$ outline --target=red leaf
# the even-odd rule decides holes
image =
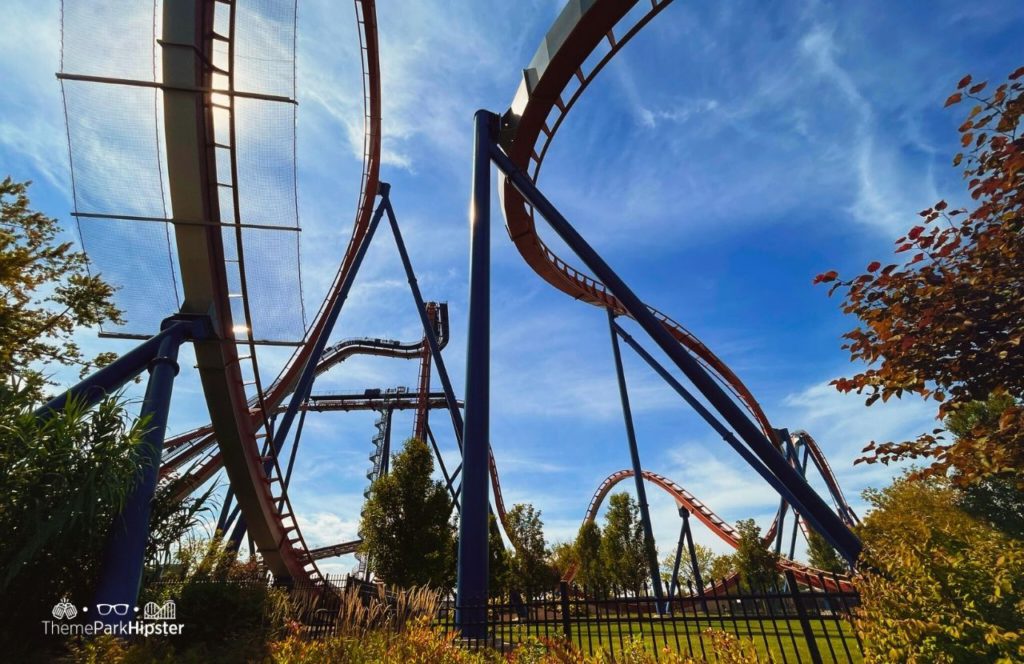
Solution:
[[[874,261],[868,265],[867,268],[868,272],[875,272],[881,265],[879,261]]]
[[[962,93],[955,93],[948,98],[945,103],[943,107],[948,107],[954,104],[959,103],[962,99]]]
[[[984,89],[988,82],[982,82],[972,86],[969,90],[969,94],[976,94],[980,92]]]
[[[943,200],[939,202],[934,206],[936,210],[942,211],[943,210],[948,206],[946,202]]]
[[[820,274],[815,277],[813,281],[814,284],[833,281],[837,278],[839,272],[832,270],[827,272]]]
[[[1024,66],[1022,66],[1009,75],[1009,80],[1015,80],[1019,78],[1024,75]]]
[[[967,86],[972,81],[972,77],[969,73],[961,79],[957,86],[957,89],[961,89]]]
[[[897,248],[895,252],[896,253],[898,253],[906,251],[912,248],[914,246],[910,243],[905,243]]]
[[[921,234],[925,230],[923,226],[914,226],[909,232],[907,236],[910,240],[916,240]]]

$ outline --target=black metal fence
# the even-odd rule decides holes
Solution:
[[[703,594],[691,586],[659,601],[643,588],[636,592],[595,592],[564,582],[549,591],[527,596],[517,593],[479,605],[465,606],[466,616],[479,616],[479,622],[467,621],[460,642],[468,648],[490,647],[505,652],[529,642],[568,643],[588,655],[603,651],[613,656],[641,647],[659,659],[666,649],[710,662],[720,661],[724,633],[743,641],[742,647],[755,651],[763,660],[783,663],[843,664],[862,661],[862,644],[852,624],[852,612],[860,600],[844,578],[819,576],[812,585],[798,582],[790,571],[785,576],[755,589],[735,578],[715,583]],[[344,633],[356,603],[365,607],[383,603],[382,611],[417,611],[401,596],[352,576],[337,575],[317,584],[306,583],[281,585],[289,593],[292,608],[307,638],[318,639]],[[434,620],[436,626],[457,634],[455,600],[449,596],[438,603]],[[265,578],[212,582],[241,588],[272,585]]]
[[[594,593],[563,583],[555,590],[527,598],[513,595],[510,600],[489,601],[486,606],[466,606],[467,616],[480,616],[479,622],[464,622],[468,635],[485,633],[487,637],[463,639],[468,647],[488,646],[505,652],[532,640],[564,640],[588,655],[602,650],[613,655],[640,646],[658,658],[666,649],[711,662],[719,661],[723,638],[714,636],[725,632],[746,642],[741,646],[757,652],[763,659],[778,662],[846,663],[862,661],[862,646],[851,621],[851,610],[859,602],[856,592],[840,590],[840,578],[819,578],[816,587],[798,585],[791,572],[786,574],[785,580],[755,589],[733,580],[716,584],[714,593],[677,595],[658,601],[644,590],[631,594]],[[455,631],[456,607],[453,600],[443,601],[437,624]]]

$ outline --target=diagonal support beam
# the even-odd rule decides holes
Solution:
[[[581,260],[633,318],[724,418],[757,457],[779,480],[778,489],[784,498],[844,556],[851,565],[855,564],[862,547],[860,540],[776,449],[772,443],[697,361],[677,342],[640,299],[543,194],[526,174],[491,140],[489,146],[490,158],[524,198]],[[469,414],[469,398],[474,393],[467,384],[467,418]],[[488,333],[484,326],[480,331],[482,337]],[[481,284],[489,284],[486,278],[480,278]],[[479,202],[474,197],[474,210]],[[471,299],[474,293],[471,280]]]
[[[265,472],[269,475],[277,462],[277,458],[283,448],[294,420],[301,404],[308,399],[316,373],[316,367],[346,301],[365,255],[383,215],[389,188],[387,184],[381,183],[378,192],[382,199],[370,221],[368,228],[357,250],[350,268],[346,273],[336,303],[328,315],[320,335],[315,342],[312,350],[300,375],[286,411],[277,425],[270,451],[270,459],[264,465]],[[247,529],[246,521],[243,515],[238,520],[230,538],[230,545],[237,549]]]
[[[147,363],[150,375],[139,418],[146,421],[146,430],[142,437],[139,452],[140,458],[135,480],[129,490],[120,513],[115,517],[107,538],[95,596],[97,604],[136,604],[142,579],[146,548],[149,537],[151,506],[156,487],[174,380],[179,370],[177,359],[180,346],[186,341],[207,338],[212,331],[207,317],[171,317],[162,326],[167,334],[156,335],[160,342],[156,351]],[[101,618],[109,625],[119,625],[133,620],[134,616],[111,614]]]
[[[430,350],[445,397],[460,451],[463,445],[463,419],[440,348],[435,331],[426,308],[391,202],[386,193],[382,204],[387,215],[400,256]]]
[[[644,552],[650,572],[657,610],[660,614],[663,610],[663,594],[656,546],[654,538],[639,452],[632,416],[627,386],[619,347],[614,314],[609,309],[608,320],[614,361],[631,461],[644,536]]]

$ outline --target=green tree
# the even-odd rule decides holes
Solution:
[[[864,496],[873,506],[859,529],[864,547],[855,581],[862,596],[857,628],[865,639],[866,661],[891,661],[925,663],[977,663],[1021,661],[1024,643],[1024,545],[957,507],[960,492],[945,479],[913,480],[903,477],[884,490],[868,490]]]
[[[57,241],[61,230],[55,220],[30,209],[27,183],[15,183],[9,177],[0,182],[0,378],[0,542],[0,596],[19,598],[17,604],[0,601],[0,642],[11,636],[17,643],[0,647],[9,657],[32,644],[36,629],[20,630],[24,620],[36,621],[63,596],[85,603],[92,595],[109,529],[139,473],[141,439],[147,423],[132,418],[119,398],[108,398],[89,410],[73,398],[64,410],[41,422],[33,415],[47,384],[46,371],[54,365],[80,366],[84,372],[113,358],[109,352],[87,361],[71,336],[79,328],[122,320],[112,302],[113,290],[99,275],[89,275],[84,254],[74,251],[70,243]],[[159,486],[153,507],[146,561],[151,563],[196,526],[211,492],[184,501],[174,500],[173,481]]]
[[[717,582],[727,578],[731,576],[737,572],[737,566],[734,554],[725,554],[723,555],[718,555],[710,562],[709,569],[710,579],[705,581],[708,586],[713,580]]]
[[[173,552],[176,563],[163,579],[172,583],[143,585],[139,605],[152,600],[160,604],[173,599],[177,607],[177,620],[184,625],[182,633],[188,637],[167,640],[168,652],[161,656],[151,651],[145,661],[255,662],[270,660],[269,644],[287,633],[289,620],[295,617],[295,607],[289,605],[288,594],[284,588],[272,587],[267,584],[266,571],[257,556],[241,560],[237,549],[226,547],[220,538],[188,540]]]
[[[491,596],[502,597],[508,592],[511,572],[511,564],[510,555],[502,538],[497,520],[493,514],[489,514],[489,532],[488,538],[489,554],[488,575],[489,592]]]
[[[702,583],[706,585],[710,582],[714,563],[718,557],[710,547],[694,543],[694,551]],[[680,563],[678,575],[679,592],[686,593],[692,585],[695,592],[697,584],[693,569],[693,565],[686,546],[684,546]],[[664,557],[661,564],[662,577],[665,582],[667,591],[672,580],[671,578],[675,563],[675,553],[673,552]]]
[[[114,289],[98,275],[89,275],[85,254],[73,250],[71,242],[59,242],[60,227],[57,221],[31,209],[28,194],[29,182],[18,183],[7,177],[0,184],[0,286],[5,294],[0,301],[0,377],[6,380],[19,379],[31,386],[36,397],[40,396],[44,382],[40,364],[78,365],[85,371],[93,366],[109,362],[113,355],[108,352],[88,361],[72,338],[76,328],[97,326],[107,322],[122,323],[121,313],[113,304]]]
[[[759,590],[763,588],[770,588],[778,579],[777,565],[779,558],[762,537],[760,529],[752,519],[737,521],[738,545],[733,556],[736,569],[740,574],[743,583]]]
[[[510,538],[518,544],[511,562],[511,567],[513,580],[512,585],[524,589],[529,593],[550,589],[552,578],[551,571],[547,563],[546,544],[541,517],[541,512],[529,504],[515,504],[507,513],[506,520]]]
[[[33,389],[0,381],[0,542],[0,597],[19,599],[0,602],[0,636],[1,651],[11,656],[34,641],[31,637],[39,633],[38,623],[64,595],[74,602],[86,602],[91,598],[103,549],[111,523],[120,510],[136,476],[143,423],[131,421],[119,400],[108,398],[89,411],[76,399],[70,400],[65,410],[44,421],[35,418]]]
[[[443,483],[432,479],[434,465],[430,450],[423,441],[412,438],[407,440],[401,452],[393,456],[390,473],[373,482],[361,522],[360,532],[362,537],[361,552],[369,557],[369,566],[376,576],[390,584],[402,587],[425,586],[446,589],[452,587],[454,579],[455,530],[450,520],[452,505]]]
[[[181,498],[179,494],[183,484],[189,481],[189,474],[200,464],[197,462],[179,476],[172,476],[161,481],[157,486],[151,503],[150,524],[150,532],[145,557],[147,567],[160,573],[161,568],[172,562],[174,550],[190,542],[194,535],[201,530],[204,518],[212,515],[213,496],[219,485],[215,481],[203,492]]]
[[[591,590],[602,593],[606,591],[608,586],[608,575],[601,554],[602,532],[596,521],[591,520],[585,522],[579,529],[574,545],[578,567],[575,581]]]
[[[1024,491],[1017,483],[1013,473],[992,474],[971,483],[960,483],[963,489],[958,498],[958,505],[966,511],[1017,539],[1024,539]],[[998,430],[1003,413],[1017,405],[1008,394],[991,394],[987,400],[969,402],[945,419],[946,428],[958,441],[984,435],[986,431]]]
[[[839,574],[844,574],[850,571],[843,560],[832,546],[816,531],[808,528],[808,561],[811,566],[824,571]]]
[[[552,579],[556,582],[560,581],[565,572],[577,564],[577,558],[574,542],[556,542],[549,548],[548,560]]]
[[[643,531],[639,516],[639,508],[635,500],[628,493],[617,493],[609,496],[609,508],[605,515],[605,525],[602,530],[601,547],[601,558],[611,583],[623,590],[641,592],[649,573],[645,556]]]

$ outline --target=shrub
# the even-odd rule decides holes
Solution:
[[[1024,542],[1015,540],[957,507],[960,492],[944,480],[911,480],[904,477],[885,490],[866,492],[865,496],[876,508],[866,517],[860,530],[865,546],[859,565],[862,573],[856,581],[863,601],[856,624],[865,641],[866,661],[926,663],[1012,662],[1024,660]]]
[[[269,580],[256,559],[239,560],[236,552],[225,549],[219,539],[183,547],[178,553],[179,571],[175,578],[152,584],[144,589],[140,602],[151,600],[162,602],[172,598],[176,604],[178,621],[183,624],[182,635],[165,639],[178,657],[195,656],[208,661],[239,661],[260,660],[266,656],[266,643],[286,635],[293,612],[285,589],[270,586]]]

